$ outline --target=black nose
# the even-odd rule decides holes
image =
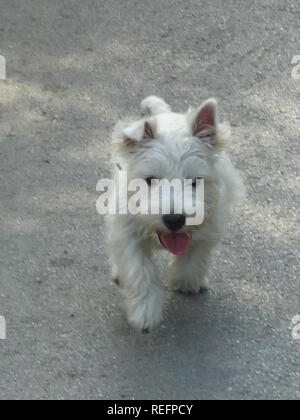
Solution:
[[[184,215],[180,215],[172,214],[171,215],[167,215],[163,216],[163,221],[165,225],[170,231],[175,232],[179,230],[185,225],[186,221],[186,217]]]

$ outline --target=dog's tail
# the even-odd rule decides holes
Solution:
[[[167,113],[172,111],[170,106],[162,99],[158,97],[154,96],[150,96],[143,100],[141,104],[141,108],[143,113],[147,116],[156,115],[164,113]]]

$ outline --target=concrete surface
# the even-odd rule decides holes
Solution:
[[[0,0],[0,55],[6,56],[8,81],[0,81],[0,315],[6,316],[8,340],[0,342],[0,399],[41,399],[109,398],[118,399],[199,399],[300,398],[300,342],[292,339],[291,319],[300,312],[299,263],[299,113],[300,82],[291,77],[293,56],[299,53],[299,30],[300,8],[298,0],[240,0],[85,0]],[[234,140],[232,154],[246,181],[249,200],[236,210],[210,272],[212,288],[209,294],[194,298],[169,294],[164,325],[150,336],[143,336],[131,331],[120,308],[118,290],[110,284],[102,220],[95,210],[97,180],[109,173],[109,135],[114,122],[120,117],[137,111],[140,100],[148,94],[161,94],[177,109],[182,110],[210,96],[218,96],[225,117],[233,123]]]

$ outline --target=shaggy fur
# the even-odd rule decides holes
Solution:
[[[128,180],[152,177],[171,180],[176,178],[181,180],[201,178],[205,180],[205,222],[199,226],[183,226],[179,232],[188,234],[192,238],[188,252],[183,255],[172,257],[165,275],[172,290],[188,293],[196,293],[209,287],[207,276],[212,251],[219,241],[222,234],[226,217],[231,207],[243,194],[244,189],[239,176],[225,152],[230,138],[230,127],[219,122],[217,112],[217,102],[213,99],[207,101],[195,110],[190,110],[184,114],[173,113],[170,106],[158,97],[148,97],[141,104],[144,117],[137,121],[124,121],[118,123],[113,134],[112,151],[116,182],[118,182],[118,167],[128,172]],[[142,331],[149,331],[158,325],[163,317],[163,292],[159,284],[158,274],[153,258],[153,249],[163,249],[156,237],[159,232],[170,233],[163,220],[162,215],[134,215],[123,215],[109,216],[108,220],[110,253],[114,281],[118,283],[124,296],[128,321],[134,327]]]

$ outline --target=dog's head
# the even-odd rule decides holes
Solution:
[[[135,214],[135,221],[144,235],[157,234],[163,246],[175,255],[180,255],[185,253],[191,245],[191,237],[196,238],[195,233],[200,231],[204,225],[212,224],[217,217],[220,206],[225,207],[224,193],[222,186],[229,187],[234,185],[233,179],[235,175],[232,167],[224,152],[230,138],[230,129],[228,125],[219,123],[217,101],[211,98],[195,110],[190,110],[185,114],[174,113],[169,109],[133,123],[122,122],[117,125],[113,138],[113,156],[115,161],[122,170],[127,172],[128,183],[137,180],[143,180],[146,186],[139,194],[139,201],[148,201],[148,214]],[[195,201],[201,196],[196,194],[202,180],[204,180],[204,218],[197,219],[197,223],[191,222],[195,208]],[[169,196],[157,183],[162,180],[172,182],[180,181],[182,186],[189,186],[187,194],[177,192],[172,187]],[[128,199],[133,197],[134,193],[127,190]],[[160,211],[151,212],[154,207]],[[227,202],[231,201],[232,197],[227,197]]]

